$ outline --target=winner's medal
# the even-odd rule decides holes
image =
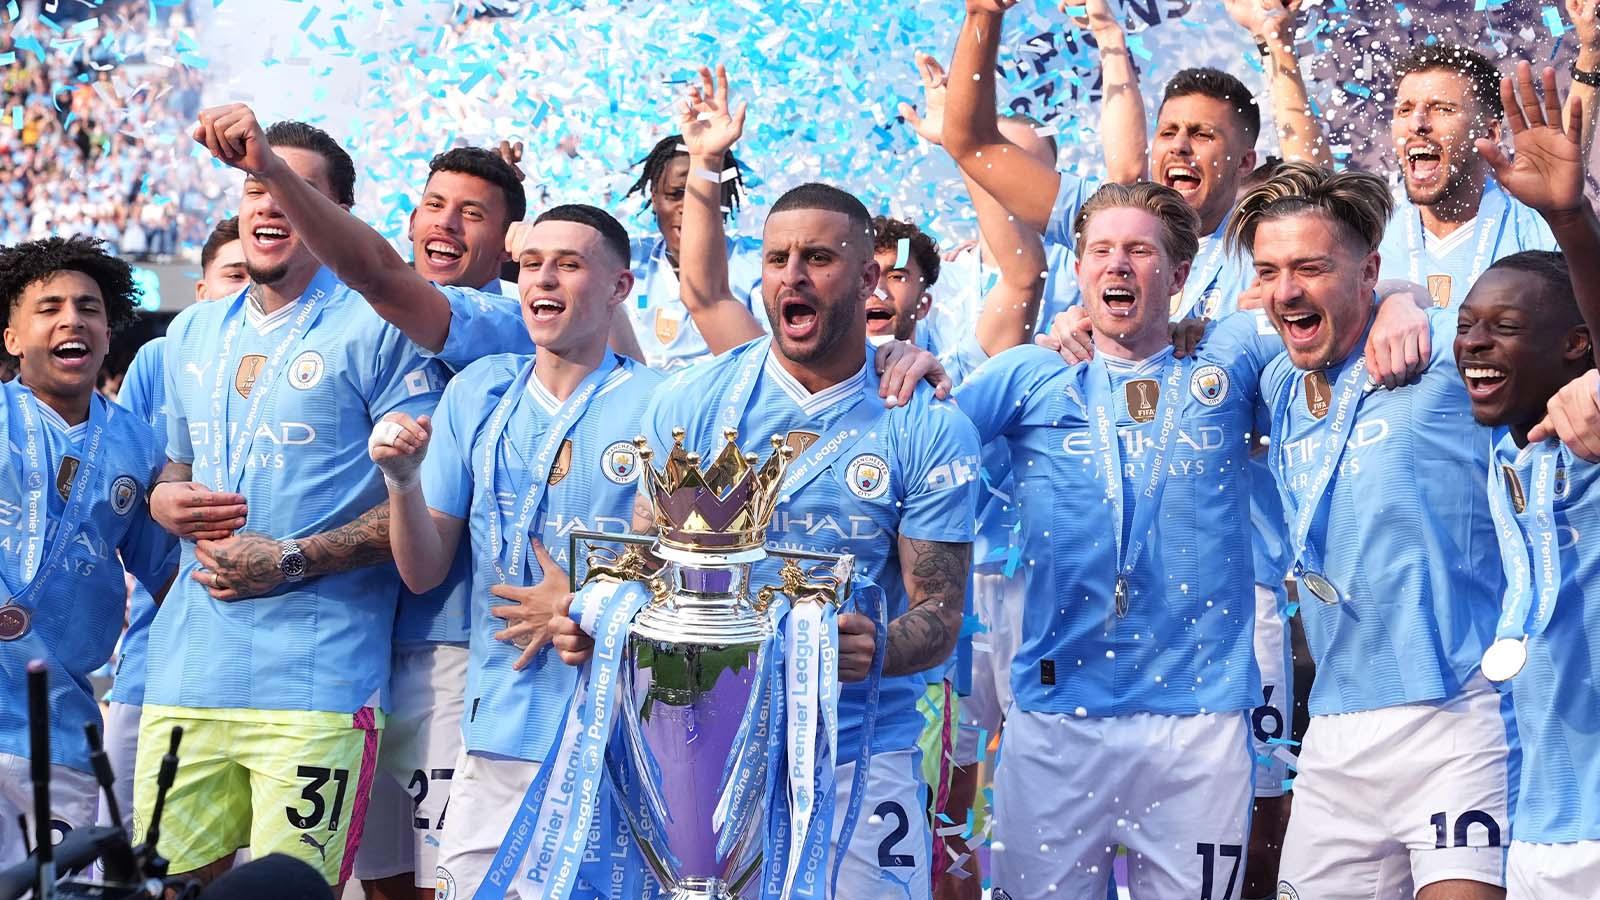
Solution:
[[[1481,669],[1485,677],[1494,682],[1503,682],[1511,679],[1521,671],[1527,660],[1526,638],[1499,638],[1484,653],[1481,663]]]
[[[1118,618],[1125,617],[1129,610],[1129,591],[1128,582],[1125,576],[1120,574],[1116,577],[1114,591],[1114,611]]]
[[[8,604],[0,607],[0,641],[8,642],[17,640],[26,635],[30,630],[31,616],[27,609],[15,604]]]
[[[1310,571],[1302,571],[1299,576],[1299,580],[1315,598],[1326,604],[1332,605],[1340,602],[1341,594],[1331,581],[1319,573]]]

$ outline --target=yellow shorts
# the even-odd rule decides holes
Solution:
[[[948,790],[953,766],[952,753],[955,728],[959,717],[957,709],[958,697],[948,680],[926,686],[924,696],[919,700],[918,707],[924,718],[924,728],[917,743],[922,753],[922,777],[930,787],[930,812],[936,815]]]
[[[248,846],[254,859],[273,853],[286,853],[316,868],[332,886],[350,878],[368,805],[382,726],[382,712],[368,708],[352,714],[287,710],[199,709],[147,705],[143,709],[136,767],[135,833],[142,834],[154,806],[157,774],[174,726],[183,727],[178,770],[163,811],[159,849],[175,874],[197,870]]]

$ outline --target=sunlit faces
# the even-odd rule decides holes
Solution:
[[[1219,222],[1233,206],[1240,180],[1255,167],[1255,150],[1246,144],[1234,110],[1228,102],[1199,94],[1171,97],[1161,108],[1151,149],[1151,171],[1153,180],[1177,191],[1207,225]]]
[[[408,231],[416,271],[428,280],[440,284],[481,287],[497,277],[501,264],[507,257],[504,247],[507,213],[505,197],[500,188],[491,182],[473,175],[458,172],[438,171],[429,178],[420,203],[410,216]]]
[[[680,244],[684,201],[690,169],[689,157],[685,155],[679,155],[672,158],[666,163],[659,179],[650,187],[651,208],[654,212],[660,233],[665,242],[667,253],[674,259],[678,258]]]
[[[249,277],[247,273],[242,240],[234,240],[221,245],[217,250],[210,263],[202,272],[201,278],[196,284],[196,302],[220,299],[234,295],[248,283]]]
[[[628,264],[607,247],[600,232],[586,224],[564,221],[544,221],[531,226],[518,257],[519,271],[518,285],[524,323],[535,346],[560,354],[603,351],[609,331],[613,308],[625,298],[634,284]]]
[[[1303,370],[1322,369],[1345,358],[1358,344],[1372,314],[1379,259],[1376,251],[1364,251],[1358,238],[1337,221],[1318,211],[1264,220],[1255,231],[1253,255],[1260,291],[1270,319],[1282,337],[1294,366]]]
[[[1448,68],[1411,73],[1399,82],[1391,126],[1394,150],[1400,165],[1408,198],[1416,205],[1429,206],[1459,190],[1480,163],[1472,142],[1477,137],[1498,138],[1498,122],[1485,115],[1472,94],[1468,77]]]
[[[273,284],[292,274],[304,274],[319,267],[319,262],[302,244],[262,182],[247,175],[239,212],[240,233],[247,270],[252,280],[262,284]],[[295,147],[273,148],[294,172],[331,199],[337,200],[324,158],[314,151]]]
[[[874,258],[880,271],[877,290],[867,299],[865,309],[867,335],[875,337],[888,336],[901,341],[913,341],[918,322],[927,316],[932,302],[921,267],[910,254],[898,267],[898,252],[895,248],[875,251]]]
[[[1589,337],[1569,299],[1564,313],[1545,293],[1545,281],[1529,272],[1494,268],[1477,279],[1459,311],[1454,354],[1478,423],[1491,426],[1529,426],[1543,417],[1548,400],[1571,378],[1585,369],[1591,352]]]
[[[60,271],[27,286],[12,307],[4,336],[6,352],[19,359],[19,371],[22,381],[44,400],[85,397],[94,390],[99,370],[109,348],[110,332],[106,307],[100,288],[90,276],[76,271]]]
[[[823,362],[851,343],[861,347],[866,340],[864,305],[879,283],[879,266],[871,254],[872,236],[852,224],[844,213],[815,209],[790,209],[768,215],[764,228],[762,293],[773,336],[783,356],[799,364]]]
[[[1170,296],[1180,291],[1190,263],[1173,263],[1161,243],[1164,232],[1162,220],[1142,208],[1112,207],[1095,212],[1085,224],[1076,270],[1093,330],[1142,357],[1170,342],[1168,320]]]

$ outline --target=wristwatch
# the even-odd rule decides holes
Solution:
[[[306,558],[299,543],[293,539],[284,539],[279,541],[280,556],[279,565],[280,571],[287,583],[299,582],[305,577],[307,566]]]
[[[1600,88],[1600,71],[1587,71],[1579,68],[1575,57],[1570,66],[1569,71],[1573,81],[1591,87]]]

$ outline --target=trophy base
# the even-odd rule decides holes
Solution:
[[[684,878],[671,888],[658,895],[656,900],[740,900],[739,896],[733,893],[727,884],[720,879],[694,878]]]

